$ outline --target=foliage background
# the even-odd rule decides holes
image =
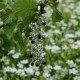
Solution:
[[[31,48],[31,45],[28,39],[29,34],[28,27],[29,29],[28,25],[34,17],[36,9],[36,2],[32,0],[17,0],[15,4],[14,2],[16,1],[12,0],[0,0],[0,80],[41,80],[80,80],[80,55],[80,22],[80,1],[78,0],[57,0],[59,1],[58,10],[60,11],[59,13],[56,9],[54,5],[54,7],[50,7],[49,5],[46,5],[44,9],[45,9],[45,13],[41,14],[45,16],[46,16],[47,21],[47,25],[44,29],[45,33],[45,39],[43,43],[44,43],[45,59],[47,63],[45,66],[39,67],[34,66],[30,66],[30,60],[28,56],[30,52]],[[63,15],[63,19],[61,21],[62,16]],[[59,22],[56,21],[60,20],[59,21]],[[61,14],[62,12],[62,15]]]

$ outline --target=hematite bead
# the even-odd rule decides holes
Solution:
[[[30,54],[29,57],[32,58],[33,56],[33,54]]]
[[[31,24],[34,28],[35,24],[35,23],[31,23]]]
[[[29,40],[32,40],[33,37],[32,38],[30,35]]]
[[[46,21],[42,21],[42,25],[46,26],[44,25],[46,25]]]
[[[37,48],[33,48],[33,51],[37,50],[35,49]]]
[[[41,39],[42,38],[41,34],[38,34],[38,39]]]
[[[29,28],[29,32],[32,32],[32,28]]]
[[[45,65],[47,63],[44,61],[42,61],[42,64]]]
[[[34,63],[32,61],[31,66],[34,66]]]
[[[31,43],[34,44],[36,42],[33,40],[31,40]]]
[[[40,66],[38,65],[40,64],[36,63],[36,67]]]
[[[38,5],[40,8],[41,13],[44,9],[44,4],[43,3],[39,3]]]

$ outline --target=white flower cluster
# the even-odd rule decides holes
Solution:
[[[0,59],[0,63],[2,62],[1,66],[2,64],[2,70],[1,70],[3,75],[5,76],[3,77],[1,74],[0,75],[0,80],[6,80],[5,77],[7,78],[8,73],[10,73],[9,76],[12,74],[12,76],[16,74],[18,77],[19,78],[14,80],[20,80],[19,77],[22,77],[23,79],[24,80],[80,80],[80,9],[80,1],[78,0],[58,0],[60,3],[58,7],[58,8],[62,13],[64,17],[65,18],[61,21],[54,24],[56,25],[53,25],[52,22],[53,22],[51,17],[53,10],[50,6],[47,6],[43,9],[45,9],[46,13],[42,14],[42,16],[46,16],[47,23],[46,25],[46,29],[44,34],[46,37],[44,44],[45,45],[44,49],[46,53],[46,56],[45,53],[41,56],[45,55],[45,59],[47,64],[44,66],[40,67],[40,68],[35,66],[31,66],[27,57],[27,55],[23,54],[19,51],[17,50],[16,52],[15,48],[11,49],[8,53],[9,54],[5,56]],[[26,34],[22,33],[22,36],[25,37],[25,35]],[[30,49],[27,49],[26,53],[29,52]],[[0,22],[0,25],[4,24],[2,23],[4,22]],[[29,44],[28,42],[27,47]],[[37,0],[38,3],[39,0]],[[39,44],[38,45],[39,47]]]

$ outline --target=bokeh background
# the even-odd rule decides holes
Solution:
[[[20,49],[21,50],[22,49],[18,44],[18,48],[15,44],[15,46],[11,46],[11,47],[7,52],[3,47],[2,49],[3,51],[1,52],[0,50],[0,80],[80,80],[80,0],[57,0],[59,1],[58,10],[62,13],[63,17],[63,20],[54,24],[53,25],[51,15],[53,11],[53,9],[49,6],[45,6],[44,10],[45,8],[46,13],[42,14],[42,15],[46,16],[47,21],[47,25],[44,29],[45,33],[44,47],[45,53],[44,52],[46,63],[47,64],[41,67],[32,66],[30,65],[30,61],[28,56],[30,49],[30,44],[27,38],[27,41],[26,38],[26,34],[23,32],[22,32],[20,40],[21,40],[23,39],[25,44],[27,45],[26,51],[23,55],[23,49],[21,53]],[[6,46],[6,42],[10,47],[9,43],[11,43],[6,41],[8,41],[6,37],[5,36],[2,38],[5,38],[5,43],[4,43]],[[4,30],[0,29],[0,33],[4,32],[2,31]],[[2,40],[0,36],[0,44]],[[17,43],[15,38],[14,42]],[[3,21],[0,21],[0,25],[2,22]],[[19,43],[23,43],[21,42],[23,41],[19,42]],[[17,36],[14,37],[17,38]],[[20,37],[19,35],[18,39]],[[9,32],[8,34],[10,34]],[[19,44],[21,45],[23,44]],[[8,47],[7,48],[8,50]]]

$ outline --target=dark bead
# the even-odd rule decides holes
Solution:
[[[41,39],[42,38],[41,34],[38,34],[38,39]]]
[[[34,66],[34,63],[32,61],[31,66]]]
[[[34,51],[37,49],[33,48],[33,52]]]
[[[30,54],[29,57],[32,58],[33,56],[33,54]]]
[[[46,23],[45,21],[44,21],[42,21],[42,25],[44,25],[45,27]]]
[[[32,40],[33,37],[32,38],[30,35],[29,40]]]
[[[54,0],[56,1],[58,0]]]
[[[36,24],[33,24],[33,28],[35,25]]]
[[[31,43],[34,44],[36,42],[33,40],[31,40]]]
[[[36,67],[39,67],[39,65],[40,64],[36,63]]]
[[[35,24],[36,23],[31,23],[34,28]]]
[[[44,61],[42,61],[42,64],[45,65],[47,63]]]
[[[40,11],[42,12],[44,9],[44,4],[43,3],[39,3],[38,6],[40,6]]]
[[[29,32],[32,32],[32,28],[29,28]]]

